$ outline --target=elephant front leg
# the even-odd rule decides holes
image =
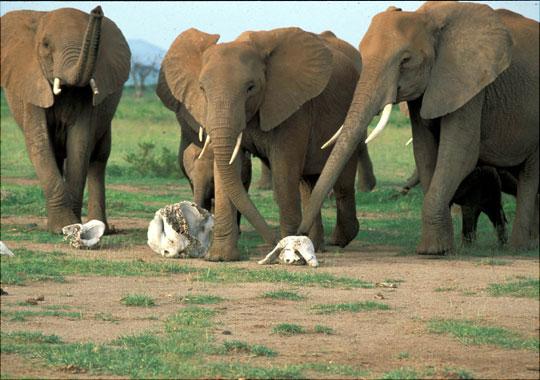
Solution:
[[[223,181],[215,162],[214,163],[215,199],[215,221],[213,233],[213,239],[208,253],[206,259],[210,261],[235,261],[240,259],[241,253],[237,246],[239,233],[238,226],[236,219],[236,209],[223,190]],[[235,160],[234,164],[237,164],[239,160]]]
[[[357,236],[359,229],[359,223],[356,214],[356,205],[354,183],[356,167],[356,161],[354,158],[349,160],[336,182],[334,186],[334,192],[335,196],[337,213],[336,224],[332,237],[332,244],[337,245],[343,248],[351,242]]]
[[[76,123],[68,128],[66,143],[66,159],[64,176],[65,180],[66,192],[69,197],[71,206],[73,212],[80,221],[81,215],[83,197],[88,171],[90,155],[90,131],[89,118],[81,115]]]
[[[519,175],[517,188],[516,207],[516,215],[514,220],[510,243],[513,248],[518,249],[533,249],[538,247],[538,210],[539,166],[539,148],[527,159]]]
[[[317,252],[324,252],[324,229],[323,227],[321,213],[319,212],[315,221],[313,225],[310,230],[308,235],[312,242]],[[300,190],[302,206],[303,212],[309,204],[309,200],[313,186],[314,186],[314,182],[302,180],[300,183]]]
[[[359,145],[358,149],[359,149],[357,168],[357,187],[359,191],[364,192],[370,192],[375,187],[376,183],[376,179],[374,174],[373,167],[369,154],[368,149],[366,144],[362,141]]]
[[[291,168],[291,164],[281,161],[272,163],[272,177],[274,196],[279,208],[280,222],[280,230],[281,238],[288,236],[295,235],[301,221],[302,215],[300,189],[300,176],[299,172]]]
[[[449,205],[458,187],[463,180],[474,168],[478,160],[479,152],[481,112],[483,101],[483,92],[460,109],[441,119],[439,148],[433,176],[423,202],[422,217],[422,233],[421,240],[417,248],[417,253],[429,255],[443,255],[453,250],[454,246],[453,229]],[[413,137],[415,141],[415,150],[420,141],[415,137],[413,129]],[[421,166],[418,161],[419,171]],[[426,184],[422,180],[422,185]]]
[[[69,206],[69,201],[65,189],[65,185],[54,153],[54,149],[50,141],[47,127],[45,114],[43,110],[30,104],[26,105],[23,129],[27,149],[45,196],[48,220],[48,231],[55,233],[61,233],[64,226],[80,222],[80,218],[75,215]]]
[[[106,229],[105,233],[110,233],[111,231],[107,221],[106,214],[105,176],[105,171],[108,158],[110,153],[111,141],[111,134],[110,130],[98,142],[92,156],[88,171],[88,191],[89,195],[88,204],[88,219],[91,220],[95,219],[101,221],[106,224]]]

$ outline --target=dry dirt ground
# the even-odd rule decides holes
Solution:
[[[428,331],[427,322],[434,318],[475,320],[510,329],[530,338],[539,336],[539,303],[538,299],[490,296],[486,290],[490,283],[504,283],[519,276],[539,278],[539,260],[508,257],[506,265],[483,265],[478,258],[436,259],[417,256],[398,256],[398,250],[385,247],[360,248],[359,242],[354,242],[341,253],[319,254],[322,264],[316,271],[357,278],[375,283],[390,279],[399,281],[396,288],[349,289],[293,286],[288,284],[260,283],[216,284],[195,281],[187,274],[152,277],[90,277],[68,276],[65,283],[47,282],[31,282],[24,286],[2,285],[9,295],[1,297],[1,311],[22,309],[17,303],[39,295],[45,296],[41,305],[66,305],[84,314],[81,319],[34,317],[25,322],[11,321],[3,317],[1,321],[2,332],[23,331],[38,331],[59,336],[66,342],[106,342],[120,336],[161,330],[165,318],[186,306],[176,300],[188,294],[208,294],[223,297],[225,301],[208,307],[218,310],[214,332],[217,341],[233,339],[264,345],[279,352],[276,358],[241,356],[223,358],[259,366],[320,362],[350,365],[365,368],[373,378],[400,367],[423,369],[431,366],[438,369],[449,367],[467,369],[477,378],[539,378],[539,352],[527,350],[509,350],[490,345],[466,345],[448,335],[436,335]],[[43,251],[60,250],[72,255],[113,260],[139,259],[150,262],[166,261],[142,245],[111,250],[78,251],[61,244],[43,244],[5,241],[12,248],[38,249]],[[2,372],[18,377],[79,378],[93,377],[86,374],[75,374],[60,368],[44,367],[42,363],[17,356],[3,354],[1,358]],[[327,315],[315,315],[310,309],[314,304],[364,301],[368,300],[383,302],[391,306],[389,311],[345,312]],[[119,301],[127,293],[145,294],[155,298],[157,306],[150,308],[126,307]],[[279,323],[295,323],[306,328],[307,334],[284,337],[271,333],[272,328]],[[293,290],[307,298],[301,301],[275,300],[260,297],[264,292],[281,289]],[[233,263],[213,263],[190,259],[186,264],[204,267],[231,266],[259,270],[255,256],[248,261]],[[144,228],[148,222],[143,220],[113,219],[112,224],[121,229]],[[314,334],[314,325],[324,325],[336,330],[334,335]],[[117,321],[95,320],[97,313],[111,314]],[[26,223],[35,222],[43,229],[46,222],[44,218],[25,219]],[[305,272],[315,270],[307,267],[289,267],[291,271]],[[2,219],[2,223],[21,223],[16,217]],[[227,329],[232,335],[223,335]],[[261,247],[260,258],[265,249]]]

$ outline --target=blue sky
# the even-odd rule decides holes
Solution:
[[[210,33],[221,34],[221,42],[232,40],[245,30],[264,30],[295,25],[311,32],[320,32],[331,29],[336,35],[357,47],[373,16],[392,5],[411,11],[421,6],[424,2],[388,1],[359,1],[263,2],[250,1],[242,2],[227,1],[219,2],[202,1],[164,2],[115,2],[91,1],[69,2],[35,2],[27,1],[19,2],[1,1],[0,6],[1,14],[17,9],[50,10],[62,7],[73,7],[88,12],[96,6],[101,5],[106,16],[115,21],[128,39],[143,39],[166,50],[179,33],[191,27]],[[506,8],[539,21],[539,1],[480,1],[496,8]]]

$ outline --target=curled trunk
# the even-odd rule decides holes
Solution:
[[[91,12],[88,25],[85,34],[82,47],[76,64],[74,70],[73,85],[86,86],[89,82],[94,72],[96,62],[97,58],[101,31],[101,25],[103,14],[101,7],[99,5]]]

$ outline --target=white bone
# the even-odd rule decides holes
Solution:
[[[55,79],[54,77],[53,87],[53,91],[54,95],[56,95],[60,94],[62,90],[61,91],[60,84],[60,79],[56,77]]]
[[[186,201],[166,206],[156,211],[154,218],[149,225],[147,235],[148,239],[147,243],[152,250],[157,253],[169,258],[184,257],[204,257],[207,253],[211,242],[214,223],[214,216],[207,211],[199,207],[194,203]]]
[[[203,140],[203,134],[204,132],[202,126],[199,127],[198,135],[199,141],[202,142]]]
[[[201,159],[205,152],[210,142],[210,135],[207,135],[207,137],[205,141],[205,143],[197,159]]]
[[[230,166],[234,161],[239,151],[242,138],[242,131],[237,138],[234,150],[231,157],[229,164]]]
[[[263,259],[258,262],[260,264],[271,264],[277,261],[287,265],[294,264],[303,264],[305,263],[313,267],[318,267],[318,262],[314,253],[314,247],[310,239],[305,236],[289,236],[280,240],[274,249]]]
[[[10,256],[14,256],[14,254],[1,240],[0,242],[0,255]]]
[[[325,143],[321,146],[321,149],[324,149],[335,142],[341,133],[343,129],[343,124],[334,135]]]
[[[92,248],[99,242],[105,231],[106,227],[104,223],[98,220],[91,220],[84,224],[74,224],[63,227],[62,231],[64,235],[64,240],[69,241],[69,244],[75,248],[83,248],[81,247]]]
[[[380,134],[387,124],[388,121],[392,110],[392,104],[388,103],[384,108],[380,119],[376,127],[375,128],[367,138],[365,141],[366,145],[367,144]]]
[[[412,136],[406,143],[405,146],[407,146],[411,144],[413,140]]]

